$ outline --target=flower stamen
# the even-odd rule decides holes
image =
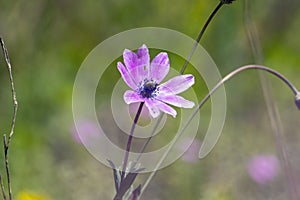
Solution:
[[[145,79],[143,83],[141,83],[141,86],[139,88],[139,94],[144,98],[148,98],[150,99],[156,96],[159,88],[157,87],[158,85],[155,81],[151,80]]]

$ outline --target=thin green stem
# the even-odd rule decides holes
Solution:
[[[212,20],[213,18],[219,10],[224,4],[221,0],[219,3],[210,15],[206,21],[199,34],[195,42],[193,47],[184,63],[180,71],[180,74],[183,74],[186,69],[189,62],[197,47],[208,26]]]
[[[137,112],[132,125],[129,137],[127,143],[126,151],[125,153],[123,165],[121,178],[121,182],[123,181],[126,173],[126,169],[128,161],[129,154],[131,147],[134,131],[139,118],[144,104],[144,102],[141,102],[140,104]]]
[[[156,123],[151,131],[151,132],[145,143],[143,145],[135,162],[135,164],[137,164],[142,155],[145,151],[145,150],[154,134],[158,127],[158,126],[160,123],[164,115],[162,114],[161,114],[158,119]]]

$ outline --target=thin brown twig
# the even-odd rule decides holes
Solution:
[[[5,200],[7,199],[6,196],[5,190],[3,182],[2,176],[0,173],[0,185],[3,198]]]
[[[3,136],[4,150],[5,154],[4,152],[5,160],[5,165],[7,177],[8,190],[9,196],[9,200],[12,200],[12,193],[11,184],[10,171],[8,159],[8,147],[10,146],[7,146],[7,141],[5,133]]]
[[[8,52],[4,42],[1,36],[0,37],[0,41],[4,56],[6,62],[10,80],[12,97],[13,105],[13,114],[10,132],[8,139],[7,138],[5,133],[3,136],[4,148],[4,152],[6,171],[8,188],[9,200],[12,200],[12,193],[11,182],[9,165],[8,152],[12,137],[14,133],[15,124],[16,120],[18,105],[16,94],[14,86],[14,82],[12,72],[12,68],[11,66]],[[4,185],[1,183],[2,184],[1,187]]]
[[[1,45],[4,55],[7,66],[11,86],[11,90],[13,103],[13,116],[12,120],[10,133],[7,141],[6,146],[9,146],[11,141],[11,139],[14,133],[15,123],[17,114],[18,104],[15,89],[14,85],[14,81],[12,73],[12,68],[11,66],[8,52],[4,42],[1,36],[0,35],[0,39]]]

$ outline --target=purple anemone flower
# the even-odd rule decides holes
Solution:
[[[177,76],[164,83],[160,84],[168,73],[170,68],[170,64],[168,54],[164,52],[159,53],[150,64],[150,58],[148,49],[146,45],[142,45],[135,53],[127,49],[124,50],[123,57],[125,66],[119,61],[117,65],[118,69],[121,74],[123,79],[132,90],[127,90],[124,95],[124,99],[127,104],[139,102],[144,102],[149,111],[151,116],[155,118],[159,116],[161,111],[176,117],[177,112],[171,107],[168,105],[184,108],[193,108],[194,103],[180,96],[176,95],[190,88],[194,83],[194,76],[189,74]]]

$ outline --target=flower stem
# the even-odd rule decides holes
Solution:
[[[150,141],[158,127],[158,126],[160,123],[164,115],[165,114],[161,114],[158,119],[151,132],[149,137],[148,137],[146,141],[143,145],[135,162],[136,165],[144,152]]]
[[[121,178],[121,182],[122,182],[125,176],[126,170],[127,165],[128,161],[129,154],[132,142],[134,131],[139,118],[144,104],[144,102],[141,102],[140,104],[137,112],[132,125],[129,137],[127,143],[126,151],[125,153],[123,165]]]

